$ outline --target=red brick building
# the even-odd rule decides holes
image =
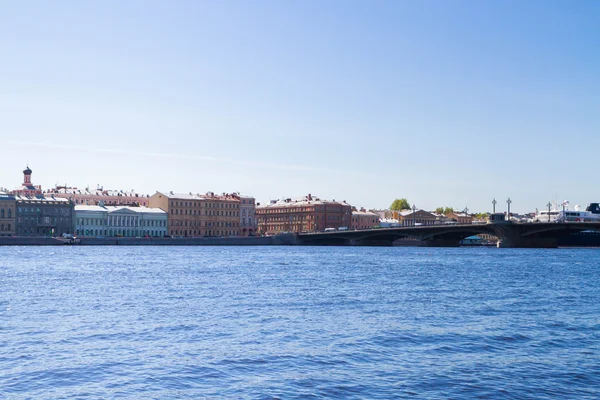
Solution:
[[[352,207],[344,201],[341,202],[322,200],[313,196],[309,195],[296,200],[289,199],[284,199],[276,201],[272,201],[268,204],[256,206],[256,220],[258,224],[258,232],[262,234],[275,234],[285,232],[308,232],[323,231],[327,228],[332,228],[337,229],[341,227],[350,227],[352,214]]]

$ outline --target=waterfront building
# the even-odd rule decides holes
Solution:
[[[399,212],[399,221],[402,226],[409,226],[417,224],[422,225],[434,225],[439,219],[435,214],[419,209],[414,211],[412,210],[404,210]]]
[[[6,193],[0,193],[0,236],[12,236],[15,234],[16,210],[16,200],[14,195]]]
[[[162,237],[167,234],[168,224],[168,217],[166,212],[160,209],[156,208],[129,206],[111,206],[99,205],[95,206],[81,205],[75,205],[75,212],[76,228],[75,235],[81,237]]]
[[[65,198],[70,200],[77,205],[98,205],[101,203],[107,206],[111,205],[116,206],[149,206],[149,196],[137,193],[133,190],[129,191],[104,189],[104,187],[99,186],[94,190],[90,190],[89,188],[79,189],[76,187],[70,187],[66,186],[57,186],[44,192],[44,194],[53,196],[57,198]]]
[[[150,207],[160,208],[168,214],[169,221],[168,234],[174,236],[192,237],[199,236],[240,236],[240,197],[236,194],[226,194],[218,195],[212,192],[204,194],[182,193],[176,193],[172,192],[158,192],[151,196],[149,200]]]
[[[16,195],[16,228],[15,232],[17,236],[59,236],[63,234],[72,234],[74,230],[73,223],[73,205],[68,199],[49,197],[41,195],[32,196]]]
[[[41,185],[34,185],[31,178],[32,174],[32,170],[28,166],[23,172],[24,177],[22,185],[10,193],[14,196],[15,205],[12,213],[15,217],[14,228],[14,234],[21,236],[59,236],[64,233],[69,234],[73,234],[73,205],[68,199],[56,198],[53,196],[44,196]]]
[[[352,206],[344,201],[341,202],[322,200],[310,194],[299,199],[293,200],[289,198],[280,200],[274,200],[267,204],[263,205],[257,204],[256,211],[256,217],[258,225],[258,230],[263,234],[275,234],[285,232],[306,232],[323,231],[328,228],[337,229],[341,227],[349,228],[351,223],[352,210]]]
[[[107,222],[108,210],[106,207],[93,205],[74,205],[75,221],[75,229],[74,234],[79,237],[87,237],[108,236],[108,220]]]
[[[257,229],[257,225],[255,213],[256,205],[255,198],[248,196],[238,195],[240,202],[240,234],[243,236],[251,236],[255,234]]]
[[[448,224],[457,223],[453,219],[446,215],[442,213],[436,213],[435,211],[429,212],[436,217],[436,224]]]
[[[350,229],[356,230],[361,229],[372,229],[380,225],[380,215],[374,212],[366,211],[363,207],[359,210],[352,211],[351,224]]]
[[[448,217],[459,224],[470,224],[474,221],[472,216],[465,213],[458,213],[454,212],[446,216]]]

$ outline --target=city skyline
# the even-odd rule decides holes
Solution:
[[[599,146],[600,110],[600,55],[596,50],[600,35],[595,23],[600,10],[598,3],[520,2],[483,3],[469,2],[328,2],[276,3],[127,2],[82,3],[63,1],[50,4],[6,4],[0,17],[0,49],[5,57],[0,67],[0,120],[6,167],[0,171],[0,185],[15,188],[27,161],[35,172],[34,181],[47,189],[57,184],[131,190],[151,195],[158,190],[248,193],[260,201],[311,194],[371,209],[387,208],[396,197],[404,197],[424,210],[445,206],[477,212],[491,211],[494,197],[499,211],[506,210],[506,198],[512,198],[512,211],[522,213],[544,208],[549,200],[584,205],[600,200],[600,196],[586,178],[595,171],[596,150]]]

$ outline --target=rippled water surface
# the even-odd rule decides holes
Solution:
[[[486,248],[433,249],[399,248],[285,247],[0,247],[0,399],[102,398],[354,398],[375,399],[404,398],[600,398],[600,249],[523,250]]]

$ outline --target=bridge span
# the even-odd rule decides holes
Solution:
[[[393,246],[398,239],[417,239],[419,246],[444,247],[458,247],[462,239],[476,234],[490,234],[499,238],[498,247],[519,248],[557,248],[558,239],[575,232],[587,230],[600,230],[600,223],[525,223],[499,222],[498,223],[412,226],[366,230],[352,230],[297,234],[290,238],[290,244],[305,245],[373,246]]]

